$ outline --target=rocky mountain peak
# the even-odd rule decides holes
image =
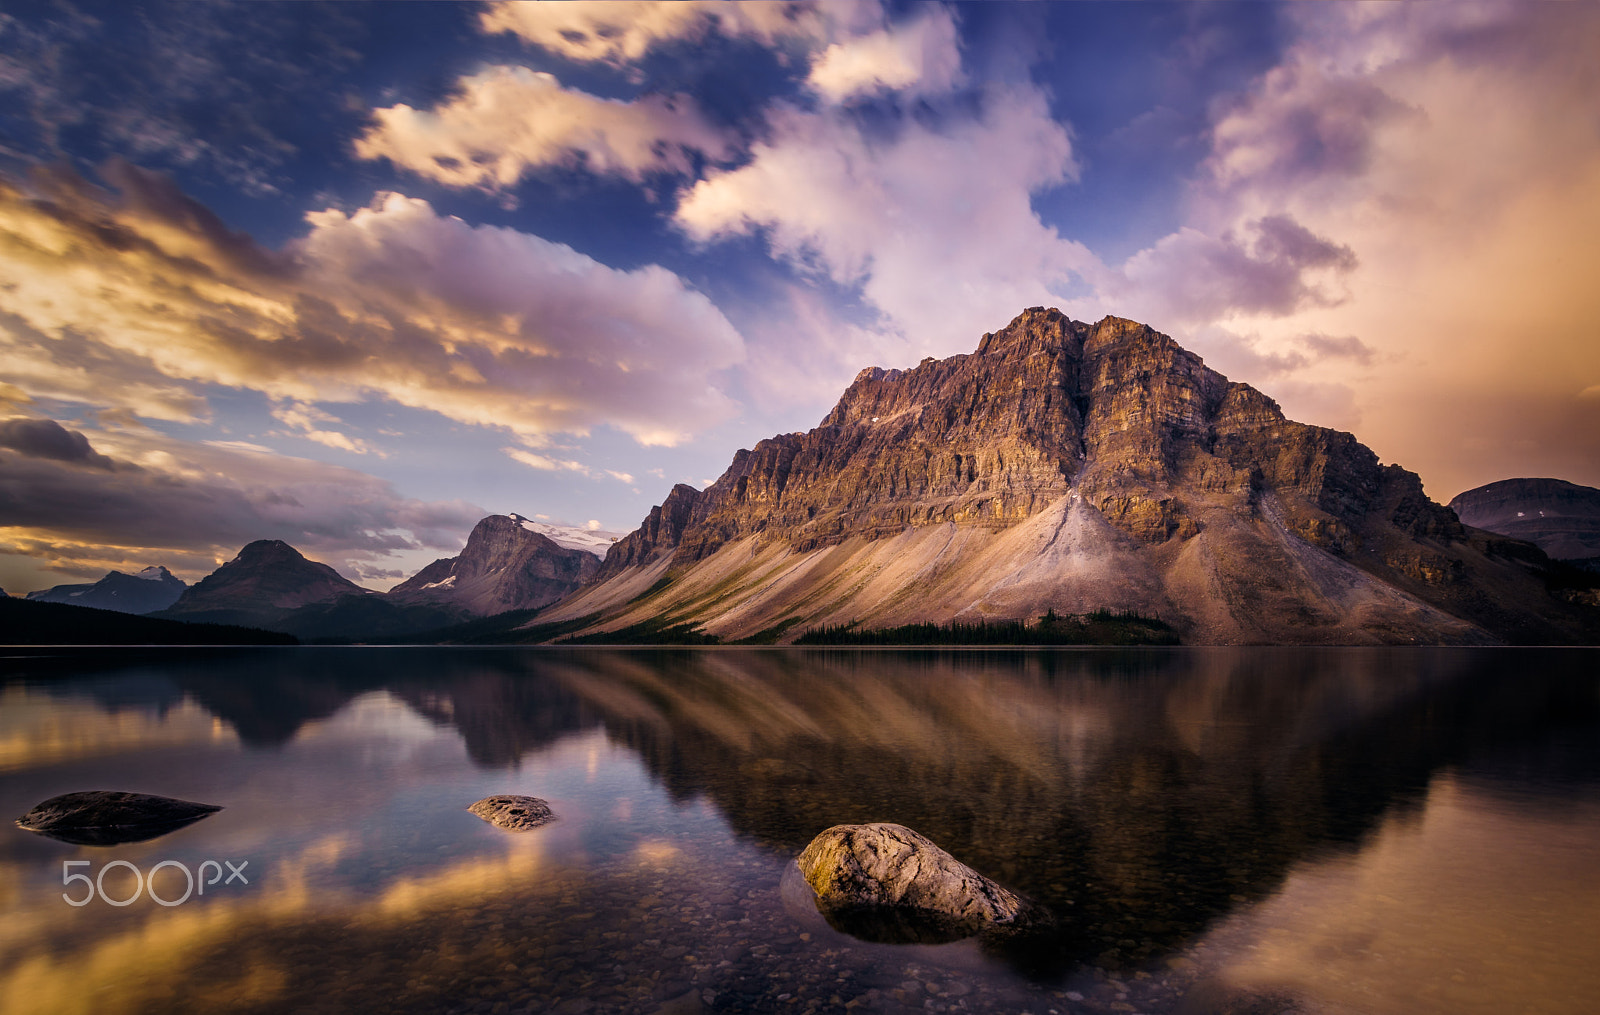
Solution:
[[[291,545],[281,540],[263,539],[247,543],[229,563],[253,567],[284,563],[292,564],[306,561],[305,557]]]
[[[521,515],[487,515],[476,524],[459,556],[437,560],[389,592],[390,599],[404,603],[437,603],[459,609],[464,615],[481,616],[511,610],[543,606],[569,593],[594,574],[601,564],[598,556],[586,550],[561,546],[548,536],[534,530]]]
[[[165,615],[182,620],[186,615],[228,610],[290,609],[347,596],[366,596],[368,591],[345,578],[329,565],[308,559],[285,541],[264,539],[249,543],[231,560],[185,591]]]
[[[1091,325],[1036,306],[981,339],[975,352],[896,369],[863,369],[817,428],[778,435],[737,452],[725,473],[703,491],[678,486],[633,534],[613,545],[592,587],[551,612],[550,621],[603,609],[609,594],[634,617],[705,621],[717,633],[748,634],[772,625],[1021,617],[1098,608],[1135,609],[1171,618],[1198,641],[1563,638],[1591,623],[1545,593],[1536,548],[1503,540],[1478,546],[1453,512],[1427,498],[1416,475],[1380,460],[1351,434],[1287,420],[1273,398],[1208,368],[1201,358],[1146,324],[1110,315]],[[656,596],[662,576],[677,576]]]

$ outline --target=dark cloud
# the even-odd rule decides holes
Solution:
[[[46,419],[12,418],[0,422],[0,447],[11,449],[29,457],[83,465],[109,471],[116,467],[111,459],[95,451],[88,440],[81,432],[68,430],[55,421]]]
[[[1372,363],[1376,351],[1356,336],[1335,336],[1313,333],[1301,336],[1301,341],[1319,358],[1345,358],[1366,366]]]
[[[488,512],[465,501],[426,502],[399,496],[388,482],[352,469],[279,455],[250,445],[186,444],[151,434],[102,438],[127,444],[118,458],[97,453],[85,436],[47,420],[12,420],[0,425],[0,495],[0,526],[13,546],[36,543],[58,558],[72,558],[71,546],[94,548],[92,556],[103,557],[109,548],[119,548],[130,558],[160,560],[164,554],[226,556],[255,539],[279,538],[355,573],[387,562],[392,553],[421,550],[455,552],[470,527]]]
[[[1126,277],[1153,306],[1157,317],[1192,322],[1211,321],[1232,313],[1284,316],[1308,306],[1331,306],[1341,301],[1317,277],[1342,276],[1354,270],[1358,263],[1353,249],[1318,236],[1287,215],[1278,214],[1247,222],[1242,232],[1228,231],[1214,237],[1193,229],[1183,229],[1130,259],[1124,269]]]
[[[1416,113],[1369,79],[1327,76],[1315,61],[1292,59],[1268,73],[1245,102],[1213,127],[1214,153],[1210,164],[1218,180],[1226,185],[1243,181],[1251,190],[1288,189],[1325,178],[1358,176],[1369,167],[1376,131],[1394,118]]]
[[[341,76],[360,62],[353,44],[364,33],[358,17],[341,5],[153,2],[141,4],[56,0],[25,18],[0,15],[0,101],[9,106],[7,125],[18,146],[5,154],[21,162],[71,159],[82,169],[118,154],[147,163],[213,175],[250,194],[270,194],[290,183],[284,167],[341,119],[338,104],[327,100]]]

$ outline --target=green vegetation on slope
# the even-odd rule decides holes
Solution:
[[[662,619],[653,619],[613,631],[568,637],[555,643],[561,645],[712,645],[720,644],[720,637],[697,629],[696,625],[689,623],[670,625]]]
[[[793,644],[800,645],[883,645],[887,646],[936,645],[1177,645],[1180,641],[1171,627],[1160,620],[1131,612],[1118,613],[1102,610],[1083,615],[1059,616],[1052,610],[1031,625],[1021,621],[981,621],[974,623],[954,622],[942,625],[927,623],[875,629],[859,629],[856,624],[821,627],[804,632]]]

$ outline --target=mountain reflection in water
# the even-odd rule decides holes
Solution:
[[[260,1010],[580,1010],[652,1011],[663,1001],[734,1011],[843,1007],[976,1009],[1033,1003],[1062,1010],[1273,1011],[1316,1002],[1328,1010],[1465,1011],[1463,996],[1521,1011],[1484,970],[1511,985],[1534,958],[1502,968],[1452,899],[1503,909],[1511,926],[1542,913],[1562,925],[1540,954],[1566,949],[1533,999],[1547,1011],[1600,1008],[1600,986],[1575,971],[1595,965],[1593,902],[1600,903],[1600,715],[1593,652],[1560,650],[1229,649],[1044,652],[297,649],[254,652],[79,653],[10,661],[0,700],[0,803],[19,813],[56,792],[111,787],[217,801],[228,810],[171,837],[116,852],[0,838],[6,888],[0,945],[0,1006],[10,1010],[200,1010],[223,1003]],[[786,863],[826,826],[869,821],[900,822],[1058,915],[1052,932],[1006,946],[893,947],[855,941],[784,906],[777,886]],[[257,858],[254,888],[179,907],[69,908],[60,901],[60,860],[126,858],[141,867],[220,852]],[[486,827],[461,810],[479,796],[510,790],[550,797],[562,820],[521,836]],[[1523,862],[1550,900],[1545,909],[1500,894],[1480,859],[1492,854],[1501,868]],[[1385,919],[1407,927],[1404,949],[1384,935]],[[1429,866],[1440,841],[1457,842],[1450,862]],[[1427,912],[1458,913],[1429,933]]]

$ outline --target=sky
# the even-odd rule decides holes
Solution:
[[[1291,419],[1353,432],[1385,461],[1416,471],[1436,501],[1499,478],[1549,476],[1600,487],[1600,4],[651,3],[89,3],[9,1],[0,13],[0,587],[13,594],[158,563],[196,581],[253,539],[277,538],[379,590],[458,549],[479,517],[508,512],[602,530],[631,531],[678,481],[703,488],[760,438],[815,427],[858,371],[967,352],[1030,305],[1142,321],[1278,400]]]

